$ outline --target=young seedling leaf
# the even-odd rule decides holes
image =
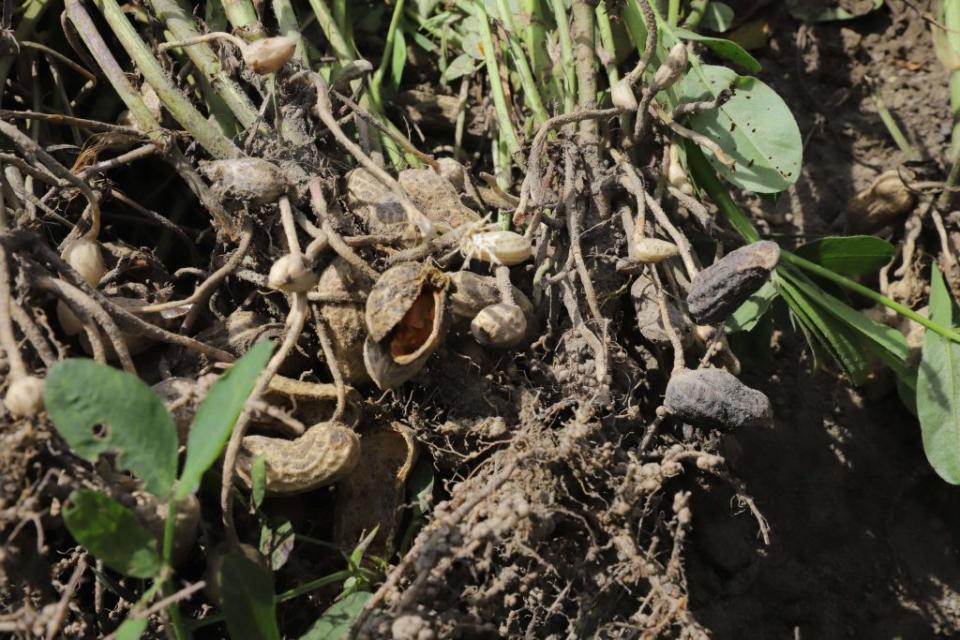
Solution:
[[[916,392],[917,412],[921,428],[924,452],[930,464],[938,475],[950,484],[960,484],[960,344],[952,342],[932,331],[926,331],[918,375]],[[929,307],[932,321],[955,327],[956,309],[941,272],[934,266],[932,271]]]
[[[115,640],[138,640],[146,630],[148,625],[149,620],[142,618],[127,618],[116,631],[114,635]]]
[[[748,52],[738,44],[732,41],[722,38],[706,36],[681,28],[674,28],[672,33],[683,40],[699,42],[709,49],[719,57],[726,59],[752,73],[759,73],[762,68],[759,62]]]
[[[441,75],[442,82],[449,82],[472,73],[475,67],[473,57],[466,53],[462,53],[451,61]]]
[[[799,129],[786,103],[768,86],[756,78],[738,75],[729,68],[695,63],[678,86],[682,102],[712,100],[724,90],[733,89],[734,97],[718,108],[701,111],[690,119],[689,126],[717,143],[736,164],[732,167],[724,164],[710,151],[704,148],[704,153],[720,175],[738,187],[758,193],[770,193],[782,191],[792,185],[799,177],[802,158],[802,141]]]
[[[251,491],[253,502],[256,507],[260,507],[265,496],[266,480],[266,457],[261,453],[256,456],[252,464],[251,471],[252,491]]]
[[[51,418],[58,431],[76,455],[93,463],[101,453],[116,452],[117,467],[130,471],[143,482],[146,490],[160,497],[167,497],[176,475],[178,442],[174,423],[163,403],[146,384],[134,375],[85,359],[67,359],[53,366],[46,379],[45,402]]]
[[[367,601],[374,595],[368,592],[358,591],[346,596],[329,607],[314,624],[307,633],[300,637],[300,640],[341,640],[347,637],[350,627],[359,615]]]
[[[277,624],[273,582],[271,574],[258,564],[248,559],[240,551],[231,551],[224,557],[220,572],[220,585],[222,610],[232,640],[280,640],[280,635]]]
[[[161,570],[162,563],[157,551],[157,542],[153,535],[142,526],[133,511],[107,495],[94,491],[83,490],[73,492],[63,510],[63,519],[68,529],[75,539],[95,557],[100,560],[108,567],[124,575],[140,578],[154,577]]]
[[[269,359],[274,346],[269,342],[260,342],[255,345],[223,375],[213,385],[198,409],[189,433],[186,459],[177,488],[177,497],[183,498],[195,492],[199,486],[203,474],[219,457],[246,402],[255,385],[257,378]]]
[[[407,48],[406,41],[403,31],[398,29],[395,34],[391,59],[391,76],[395,87],[399,86],[401,81],[406,61]]]
[[[894,246],[887,241],[873,236],[858,235],[842,237],[825,237],[799,247],[795,250],[796,254],[833,271],[846,275],[866,275],[876,272],[889,262],[895,251]]]
[[[752,330],[766,313],[778,295],[778,291],[773,283],[768,281],[733,313],[726,322],[726,329],[731,332]]]
[[[729,30],[733,23],[735,14],[733,9],[727,4],[723,2],[712,1],[707,4],[699,24],[699,28],[719,33]]]

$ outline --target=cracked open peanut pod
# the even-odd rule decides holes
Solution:
[[[728,254],[693,278],[687,294],[687,302],[689,313],[696,323],[702,325],[716,324],[723,321],[764,284],[779,261],[780,251],[778,244],[771,241],[761,241],[740,248]]]
[[[766,395],[745,385],[737,378],[725,370],[712,368],[703,368],[695,370],[683,370],[673,374],[668,382],[663,404],[673,415],[695,426],[707,428],[734,428],[769,425],[772,418],[772,406]]]
[[[446,303],[449,278],[435,267],[413,263],[400,263],[383,273],[371,290],[367,299],[365,317],[369,336],[364,345],[364,358],[368,373],[381,388],[389,388],[412,378],[425,363],[427,359],[439,345],[446,331]]]
[[[334,422],[315,424],[294,440],[256,435],[243,437],[237,470],[240,476],[247,484],[251,484],[251,467],[255,458],[262,453],[266,463],[266,493],[270,495],[287,495],[305,492],[332,484],[346,475],[360,462],[360,438],[353,430]]]

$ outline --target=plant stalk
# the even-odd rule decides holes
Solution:
[[[521,147],[514,128],[509,108],[504,94],[501,76],[495,55],[495,48],[489,24],[489,18],[482,2],[477,2],[474,11],[480,27],[480,35],[483,51],[485,64],[491,86],[499,127],[503,138],[511,155],[521,152]]]

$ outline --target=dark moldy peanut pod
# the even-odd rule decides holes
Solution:
[[[734,428],[769,425],[772,419],[772,406],[766,395],[745,385],[737,378],[725,370],[713,368],[702,368],[695,370],[684,370],[674,373],[667,384],[664,405],[673,415],[698,427],[711,428]]]
[[[779,245],[771,241],[761,241],[735,250],[695,276],[691,283],[687,297],[688,311],[698,325],[710,325],[722,322],[765,283],[780,257]]]

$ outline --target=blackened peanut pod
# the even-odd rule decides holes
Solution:
[[[689,313],[696,323],[702,325],[716,324],[723,321],[764,284],[779,260],[780,250],[778,245],[771,241],[761,241],[740,248],[728,254],[693,278],[687,296],[687,302]]]
[[[664,401],[664,406],[676,417],[699,427],[732,429],[743,427],[768,425],[772,419],[772,406],[766,395],[745,385],[737,378],[725,370],[713,368],[703,368],[695,370],[682,370],[673,374],[667,385]]]

